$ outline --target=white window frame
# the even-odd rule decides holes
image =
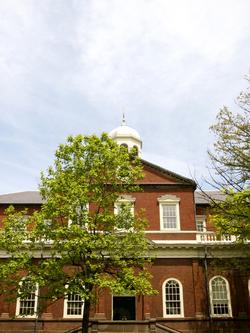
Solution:
[[[39,287],[37,283],[36,283],[34,287],[35,287],[34,290],[35,297],[34,300],[34,314],[30,315],[20,314],[21,306],[21,302],[29,302],[29,300],[28,298],[24,298],[18,297],[16,301],[16,317],[35,318],[37,315],[38,299]],[[20,282],[19,285],[21,286],[25,279],[24,277]]]
[[[134,204],[135,206],[135,198],[134,198],[130,195],[121,195],[114,204],[114,215],[117,215],[119,212],[119,206],[123,204],[130,204],[131,206],[130,211],[132,216],[134,217],[135,213]],[[127,232],[128,230],[128,229],[122,228],[116,228],[114,229],[118,232]],[[131,231],[132,229],[131,227],[129,230]]]
[[[160,230],[173,231],[180,230],[180,219],[179,204],[180,200],[177,196],[173,195],[165,195],[158,198],[159,205],[160,223]],[[176,226],[173,228],[168,228],[164,227],[163,211],[163,207],[168,205],[171,206],[175,206],[175,210]]]
[[[131,206],[131,213],[133,217],[134,215],[134,210],[135,198],[131,197],[133,196],[127,195],[122,195],[124,196],[120,196],[114,204],[114,214],[116,215],[118,214],[119,206],[123,204],[130,204]]]
[[[231,300],[229,284],[226,278],[223,277],[218,275],[211,278],[209,282],[209,290],[210,298],[211,312],[211,316],[214,317],[232,317]],[[212,284],[215,279],[219,279],[218,278],[222,279],[225,283],[227,299],[225,300],[221,299],[217,299],[217,301],[226,301],[228,306],[228,313],[226,314],[215,314],[214,311],[214,304],[216,300],[216,299],[213,298],[213,293]]]
[[[197,232],[204,232],[208,231],[206,229],[206,216],[204,215],[196,215],[196,228]],[[202,223],[202,230],[199,230],[198,228],[198,224],[201,223]]]
[[[89,203],[87,203],[85,207],[86,207],[86,212],[88,215],[89,211]],[[72,224],[72,220],[70,218],[68,221],[68,226],[69,228]],[[79,207],[78,206],[78,208],[79,208]]]
[[[178,279],[171,277],[164,281],[162,287],[162,292],[163,310],[163,317],[166,318],[183,318],[184,316],[184,311],[183,292],[183,288],[182,284]],[[167,314],[166,297],[166,286],[169,281],[173,281],[177,283],[179,287],[179,300],[175,300],[178,301],[180,304],[180,314]]]
[[[84,306],[84,300],[82,300],[81,310],[81,314],[80,315],[70,314],[66,313],[68,312],[68,294],[66,294],[64,298],[63,316],[65,318],[82,318],[83,314]],[[79,295],[81,297],[80,295],[76,293],[72,293],[72,295]]]

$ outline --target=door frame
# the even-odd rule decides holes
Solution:
[[[136,312],[137,308],[136,303],[136,295],[112,295],[112,307],[111,316],[113,317],[111,317],[114,322],[113,315],[114,317],[114,300],[113,302],[114,297],[121,297],[126,298],[131,297],[129,298],[134,298],[134,303],[135,315],[135,319],[132,320],[136,320]]]

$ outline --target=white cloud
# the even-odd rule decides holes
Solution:
[[[245,1],[220,1],[220,6],[215,0],[208,3],[203,1],[162,1],[92,1],[89,6],[83,8],[84,14],[84,19],[78,21],[78,41],[81,51],[82,67],[79,73],[78,82],[80,88],[93,103],[99,103],[103,100],[116,104],[124,104],[127,100],[135,95],[139,99],[162,105],[173,102],[176,96],[186,92],[190,93],[190,88],[195,82],[207,79],[207,71],[213,66],[225,65],[235,54],[239,43],[249,31],[248,8],[250,11],[250,5]]]
[[[219,107],[225,104],[231,104],[244,85],[242,77],[249,69],[250,49],[249,45],[250,27],[249,19],[250,5],[248,0],[211,1],[199,0],[84,0],[42,0],[2,0],[0,6],[0,154],[6,158],[5,165],[12,165],[14,171],[20,163],[25,165],[31,178],[48,164],[56,147],[70,133],[107,131],[118,125],[122,111],[126,112],[128,124],[137,128],[143,137],[145,153],[152,159],[177,172],[187,174],[194,164],[205,173],[205,159],[207,146],[212,141],[208,136],[208,127],[214,120]],[[6,181],[6,166],[0,173],[2,185]]]

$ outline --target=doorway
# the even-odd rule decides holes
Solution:
[[[113,296],[113,320],[135,320],[136,318],[135,300],[135,296]]]

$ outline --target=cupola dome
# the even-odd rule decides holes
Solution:
[[[141,138],[139,134],[136,130],[131,127],[127,126],[126,123],[124,115],[123,114],[122,125],[114,129],[109,133],[109,137],[119,144],[120,145],[124,145],[122,146],[128,147],[129,150],[135,147],[136,147],[139,156],[141,157],[142,143]]]

